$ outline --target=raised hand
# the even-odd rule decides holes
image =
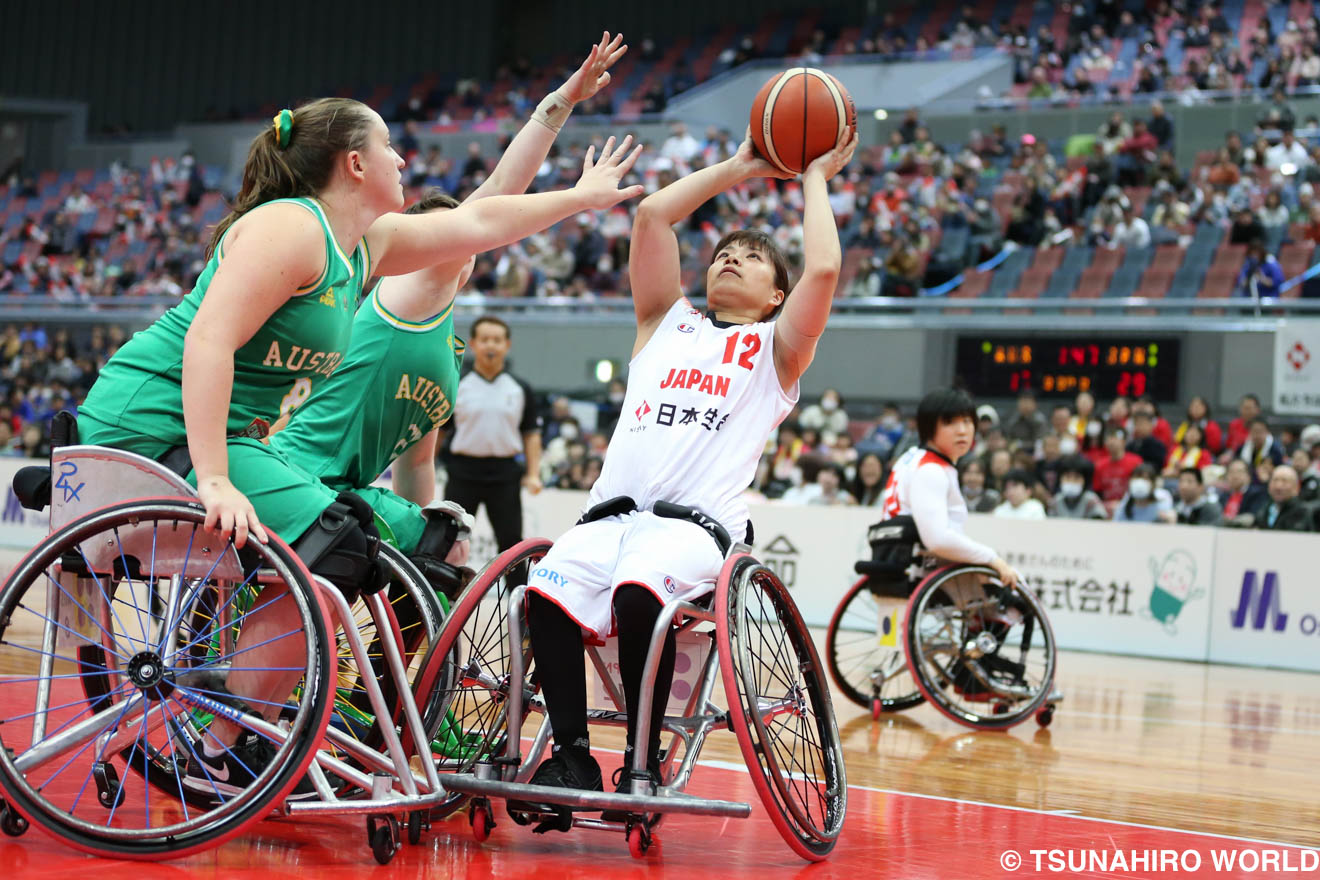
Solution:
[[[859,138],[858,133],[854,130],[851,137],[841,141],[835,148],[812,161],[808,166],[805,173],[820,172],[826,180],[831,178],[847,165],[852,158],[858,144]]]
[[[794,173],[782,170],[756,152],[748,126],[744,140],[740,145],[732,161],[738,165],[743,178],[764,177],[783,179],[791,179],[795,177]]]
[[[622,34],[617,34],[612,39],[609,32],[605,30],[599,43],[593,46],[588,56],[576,72],[560,87],[559,92],[568,100],[575,104],[591,97],[609,84],[612,79],[608,69],[626,53],[628,46],[622,43]]]
[[[595,145],[588,148],[584,161],[583,172],[574,190],[585,197],[589,208],[599,210],[608,208],[624,200],[641,195],[645,188],[639,184],[619,190],[620,180],[631,170],[642,150],[642,145],[638,145],[629,153],[633,138],[629,134],[615,150],[615,138],[611,136],[602,149],[599,161],[595,160]]]

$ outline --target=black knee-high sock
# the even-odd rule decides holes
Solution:
[[[556,605],[538,593],[530,593],[527,602],[527,617],[533,654],[536,660],[536,672],[550,717],[555,743],[562,748],[572,747],[585,748],[590,747],[586,716],[587,706],[586,697],[584,648],[581,628]]]
[[[658,599],[646,588],[636,584],[623,584],[615,591],[614,610],[617,624],[620,670],[628,717],[627,741],[630,746],[636,743],[636,720],[641,697],[641,682],[654,625],[662,607]],[[666,638],[656,676],[652,709],[647,741],[648,760],[656,758],[659,749],[661,725],[674,674],[676,647],[675,635],[672,628]]]

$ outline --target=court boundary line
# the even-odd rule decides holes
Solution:
[[[849,782],[848,789],[879,793],[1020,812],[1066,819],[1073,819],[1213,838],[1270,846],[1281,846],[1305,850],[1320,851],[1320,846],[1316,846],[1186,829],[1085,815],[985,802],[854,784]],[[717,759],[710,761],[697,761],[697,765],[727,770],[746,772],[746,765]]]

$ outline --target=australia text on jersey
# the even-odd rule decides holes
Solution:
[[[440,425],[450,413],[452,406],[440,385],[423,376],[417,375],[411,382],[408,374],[403,373],[395,395],[395,400],[411,400],[426,412],[432,423],[432,428]]]
[[[342,352],[317,352],[295,345],[289,346],[286,357],[282,352],[278,340],[273,340],[262,364],[264,366],[288,369],[293,372],[310,371],[315,374],[329,376],[343,359]]]

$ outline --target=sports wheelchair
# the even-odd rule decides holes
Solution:
[[[655,624],[643,676],[639,730],[648,730],[656,668],[669,627],[678,628],[680,649],[686,637],[706,647],[698,681],[682,711],[662,720],[669,744],[661,752],[661,785],[634,778],[632,794],[589,792],[526,784],[549,746],[550,729],[525,628],[525,572],[550,550],[551,541],[530,538],[501,554],[460,594],[431,652],[443,662],[425,664],[417,682],[419,693],[433,692],[463,735],[468,752],[439,761],[447,790],[470,796],[469,817],[475,839],[485,841],[495,823],[492,799],[522,800],[571,808],[571,826],[624,832],[632,856],[643,857],[664,814],[698,814],[744,818],[751,814],[750,804],[698,798],[684,793],[704,741],[713,730],[733,729],[756,791],[778,831],[797,854],[810,861],[823,860],[836,844],[845,815],[847,791],[843,756],[828,689],[816,649],[791,597],[776,575],[749,555],[747,545],[723,546],[726,558],[713,593],[696,602],[669,602]],[[585,646],[611,706],[588,711],[590,724],[625,728],[624,694],[595,646]],[[563,814],[544,815],[509,809],[509,817],[519,825],[563,821]],[[586,817],[584,810],[627,816],[622,822]],[[644,776],[646,750],[638,748],[633,769]],[[719,683],[730,707],[722,710],[712,699]]]
[[[391,580],[386,588],[350,603],[341,591],[310,573],[290,547],[273,534],[267,545],[251,539],[241,551],[204,529],[205,513],[188,483],[161,464],[126,451],[76,444],[76,425],[58,416],[49,470],[27,467],[15,479],[15,492],[30,509],[50,508],[50,533],[11,571],[0,592],[0,830],[16,838],[34,822],[78,849],[104,856],[150,859],[177,858],[218,844],[271,815],[342,813],[365,815],[368,842],[378,863],[387,863],[401,845],[401,826],[414,844],[431,821],[462,804],[441,785],[432,756],[462,750],[461,738],[438,700],[415,701],[413,684],[434,647],[445,613],[440,597],[406,557],[388,545],[380,546]],[[207,730],[223,718],[267,758],[248,784],[229,786],[198,759]],[[283,701],[236,696],[229,687],[246,675],[280,672],[293,696]],[[259,611],[278,602],[291,609],[299,624],[286,632],[263,627]],[[256,650],[282,648],[285,666],[263,665]],[[305,777],[312,789],[291,794]]]
[[[1041,727],[1049,726],[1062,695],[1053,688],[1057,653],[1053,632],[1043,606],[1029,590],[1002,584],[991,567],[944,564],[924,551],[911,516],[900,516],[875,524],[867,531],[873,559],[858,561],[853,568],[862,577],[852,585],[835,610],[827,630],[826,651],[834,684],[853,702],[870,709],[875,720],[885,711],[901,711],[927,701],[945,716],[976,729],[1004,729],[1033,716]]]

